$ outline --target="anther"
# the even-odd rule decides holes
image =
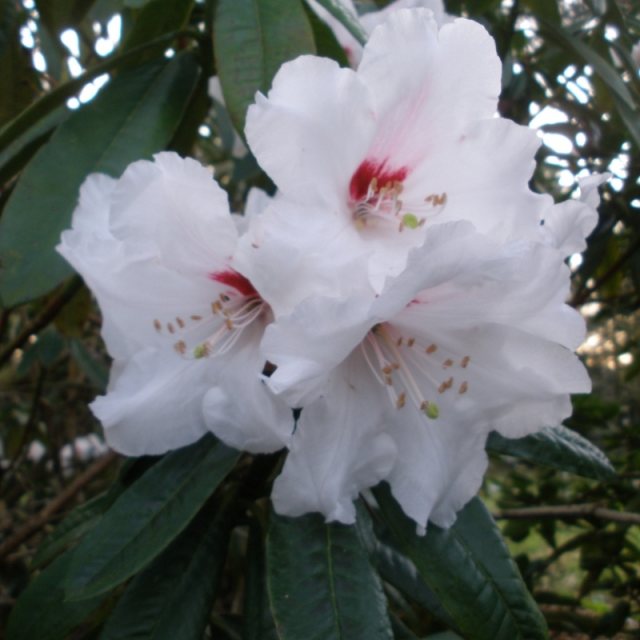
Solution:
[[[201,344],[196,346],[193,350],[193,354],[195,359],[200,359],[209,355],[209,348],[205,342]]]
[[[225,324],[227,328],[227,329],[231,331],[234,327],[232,320],[230,318],[226,318],[225,320]]]
[[[462,368],[466,368],[468,365],[470,361],[470,356],[466,356],[461,360],[461,364],[460,362]]]
[[[179,354],[184,355],[186,351],[186,345],[184,341],[180,340],[180,341],[176,342],[174,346],[174,348]]]
[[[407,347],[411,348],[414,344],[415,343],[415,339],[413,338],[409,338],[407,341]]]
[[[198,315],[191,315],[190,317],[192,321],[198,322],[198,321],[202,320],[202,316]]]
[[[426,353],[428,354],[432,354],[437,350],[437,346],[434,344],[430,344],[425,350]]]
[[[216,301],[211,303],[211,309],[213,314],[216,315],[222,310],[222,304],[218,301]]]
[[[182,318],[178,317],[176,317],[176,321],[178,325],[181,329],[184,328],[185,324],[184,320]]]
[[[169,331],[171,334],[175,333],[175,329],[172,323],[167,323],[167,327]]]
[[[159,320],[154,318],[153,325],[156,331],[160,332],[162,328],[162,326]]]
[[[465,394],[468,389],[468,384],[465,380],[460,386],[459,389],[459,394]]]
[[[432,402],[423,401],[420,407],[421,411],[430,419],[437,419],[439,416],[439,408],[436,403]]]
[[[400,409],[404,407],[406,402],[406,394],[403,392],[398,395],[396,402],[396,409]]]
[[[453,366],[454,363],[453,360],[452,360],[448,358],[442,363],[443,368],[449,368],[449,367]]]

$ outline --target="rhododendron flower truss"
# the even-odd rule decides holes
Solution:
[[[83,277],[95,295],[103,313],[103,335],[114,362],[107,394],[93,402],[92,409],[104,426],[107,441],[114,449],[130,455],[156,454],[188,444],[210,430],[232,446],[253,451],[272,451],[282,447],[293,427],[290,409],[270,395],[261,380],[263,361],[257,348],[271,316],[270,308],[246,277],[234,269],[232,258],[239,237],[225,194],[212,178],[210,172],[196,162],[169,152],[156,155],[153,162],[142,161],[131,164],[119,180],[92,174],[83,185],[72,228],[64,233],[58,249]],[[245,392],[240,403],[236,394],[240,383]]]
[[[449,527],[457,511],[477,492],[486,466],[485,439],[491,429],[514,438],[559,423],[571,413],[569,394],[589,391],[590,382],[582,365],[573,352],[582,339],[585,325],[578,313],[563,303],[568,293],[569,275],[562,252],[545,242],[524,241],[501,244],[478,232],[467,222],[433,225],[423,246],[411,251],[405,272],[387,281],[378,297],[359,295],[347,299],[312,297],[301,303],[294,312],[267,328],[264,340],[266,356],[278,366],[268,384],[294,406],[303,407],[282,474],[275,482],[273,497],[276,510],[291,515],[318,510],[328,518],[352,523],[354,516],[352,501],[359,491],[386,478],[404,511],[422,527],[430,520]]]
[[[363,257],[372,287],[380,291],[387,276],[402,272],[408,251],[422,243],[431,224],[468,219],[480,230],[503,240],[536,233],[543,209],[550,204],[546,197],[533,194],[528,188],[539,142],[535,132],[495,116],[502,69],[493,40],[480,24],[460,18],[439,28],[430,11],[402,9],[390,14],[387,21],[372,32],[357,70],[344,69],[328,59],[304,56],[282,66],[267,97],[258,94],[256,103],[248,110],[246,137],[257,160],[278,186],[282,199],[264,219],[299,219],[299,225],[309,224],[326,239],[323,252],[309,252],[317,273],[328,279],[327,292],[338,285],[334,265],[336,256]]]

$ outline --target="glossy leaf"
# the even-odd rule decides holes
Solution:
[[[374,491],[383,518],[399,549],[412,560],[424,581],[437,596],[443,608],[454,622],[463,636],[479,640],[542,640],[547,638],[546,623],[525,586],[494,521],[480,500],[475,497],[459,514],[455,524],[446,531],[430,524],[425,536],[417,536],[415,523],[406,516],[392,497],[387,484]]]
[[[272,614],[269,608],[266,579],[265,544],[262,528],[255,522],[250,525],[246,556],[245,591],[242,625],[242,640],[279,640]]]
[[[123,49],[130,49],[145,43],[168,32],[179,30],[186,25],[195,0],[148,0],[144,5],[137,9],[135,21],[123,44]]]
[[[492,452],[517,457],[538,464],[542,464],[584,476],[602,480],[610,478],[616,473],[603,452],[594,445],[577,433],[563,426],[545,428],[539,432],[519,439],[508,439],[494,432],[490,434],[487,444],[487,449]]]
[[[93,530],[85,537],[76,550],[66,586],[69,599],[84,599],[105,592],[129,578],[160,554],[187,525],[235,464],[239,456],[238,452],[227,447],[211,436],[206,436],[196,443],[168,454],[122,494]]]
[[[205,508],[185,531],[146,569],[134,578],[119,601],[103,629],[100,640],[131,640],[143,638],[147,640],[201,640],[207,624],[215,593],[224,563],[229,532],[232,524],[229,519],[229,509],[221,510],[215,517],[211,508]]]
[[[66,602],[64,596],[64,581],[69,569],[72,558],[70,552],[58,558],[35,578],[20,596],[10,616],[6,633],[6,640],[65,640],[70,632],[98,608],[104,597],[96,597],[77,602]]]
[[[214,28],[214,45],[217,68],[227,108],[237,130],[243,131],[247,108],[253,102],[257,91],[267,92],[270,87],[273,77],[283,63],[300,55],[316,53],[312,30],[300,0],[218,0],[217,12]]]
[[[590,65],[612,92],[619,98],[631,109],[635,108],[634,100],[627,86],[622,79],[619,72],[606,60],[596,53],[593,48],[565,29],[548,22],[543,22],[542,33],[550,40],[554,41],[562,47],[578,55],[584,63]]]
[[[361,45],[365,44],[368,37],[357,17],[339,0],[317,0],[318,4],[323,7],[346,28]]]
[[[3,265],[0,293],[5,304],[9,306],[29,300],[50,290],[70,273],[70,267],[54,250],[62,230],[69,226],[71,214],[75,206],[80,186],[90,172],[101,172],[116,176],[120,175],[129,163],[160,150],[167,144],[176,128],[199,75],[199,68],[194,56],[182,55],[169,62],[156,62],[124,72],[115,79],[91,102],[64,122],[26,168],[5,209],[0,224],[0,259]]]
[[[392,637],[384,596],[379,579],[372,569],[356,528],[335,523],[325,524],[321,516],[314,514],[291,519],[272,514],[267,543],[268,588],[277,630],[281,640],[342,640],[360,638],[371,640],[388,640]]]
[[[28,50],[21,46],[19,38],[19,31],[24,16],[20,15],[17,2],[5,2],[0,5],[0,70],[0,124],[4,124],[22,109],[30,103],[37,89],[38,85]]]

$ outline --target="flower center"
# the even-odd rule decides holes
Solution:
[[[398,409],[403,409],[408,399],[422,414],[431,419],[437,419],[440,414],[440,407],[434,400],[425,398],[416,377],[428,380],[441,397],[451,391],[463,396],[468,390],[469,386],[468,380],[455,380],[456,375],[451,375],[452,368],[466,370],[470,362],[470,356],[465,356],[458,362],[451,357],[443,357],[435,343],[422,344],[414,338],[401,335],[397,330],[385,322],[372,328],[361,345],[361,350],[373,374],[386,389],[391,402]],[[444,372],[444,377],[439,371]]]
[[[408,174],[408,170],[405,166],[395,170],[387,168],[387,160],[380,161],[364,160],[352,176],[349,187],[349,205],[353,219],[357,227],[362,229],[373,220],[389,222],[402,226],[411,226],[412,219],[409,225],[403,225],[401,214],[403,204],[400,198],[403,188],[403,182]],[[414,228],[420,225],[416,218]]]
[[[404,182],[409,174],[409,168],[405,166],[395,169],[388,168],[388,159],[380,161],[364,160],[353,174],[349,186],[349,208],[356,227],[363,230],[371,223],[390,225],[399,232],[409,229],[413,230],[423,226],[427,219],[442,212],[447,202],[447,193],[432,193],[410,204],[410,211],[406,207],[401,197],[404,187]]]
[[[180,355],[197,359],[224,354],[234,346],[245,329],[270,309],[268,304],[262,299],[249,280],[234,270],[229,269],[209,274],[210,279],[227,286],[226,290],[219,293],[218,297],[210,303],[208,313],[179,316],[164,324],[157,319],[153,321],[154,328],[159,333],[166,331],[172,336],[176,334],[182,336],[173,344],[174,348]],[[201,337],[203,334],[208,336],[203,340],[193,339],[194,335]]]

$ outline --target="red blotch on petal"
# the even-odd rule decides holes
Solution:
[[[353,201],[358,201],[366,198],[370,184],[373,178],[377,179],[378,189],[392,182],[402,182],[408,175],[408,167],[401,167],[397,169],[391,169],[387,168],[387,159],[381,161],[367,160],[362,162],[352,176],[349,187],[350,196]]]
[[[260,297],[258,293],[249,280],[239,273],[232,269],[228,269],[228,270],[210,273],[209,276],[214,281],[230,286],[241,294],[247,297]]]

